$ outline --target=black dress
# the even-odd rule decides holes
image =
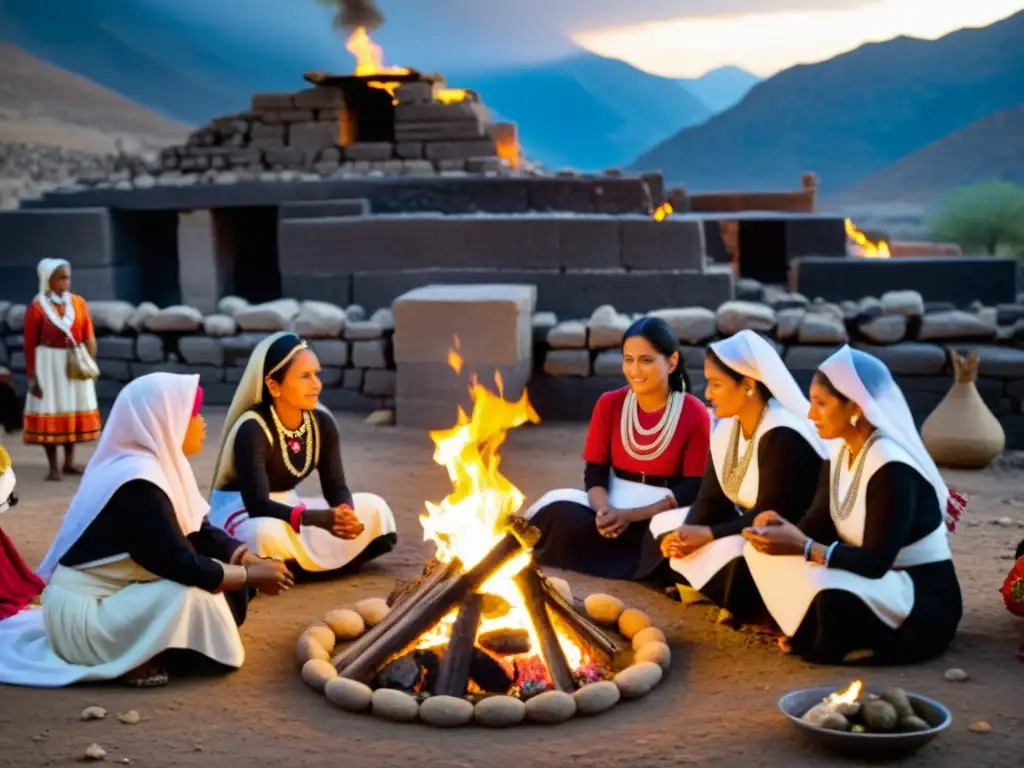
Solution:
[[[794,652],[816,663],[839,663],[852,651],[871,650],[875,656],[858,663],[903,664],[925,661],[944,652],[955,635],[963,610],[961,590],[952,559],[905,568],[914,585],[913,609],[896,630],[889,627],[856,595],[844,590],[819,591],[791,643]],[[945,524],[933,486],[915,468],[900,462],[889,462],[878,468],[867,482],[865,503],[867,511],[862,547],[837,544],[828,565],[871,579],[879,579],[892,569],[899,550],[920,540]],[[839,540],[830,509],[830,469],[828,463],[822,468],[816,500],[798,526],[819,544],[829,545]]]
[[[170,500],[163,490],[146,480],[136,479],[121,485],[86,530],[59,561],[62,566],[73,568],[92,562],[125,553],[140,566],[159,577],[187,586],[214,592],[221,586],[223,570],[218,562],[235,563],[245,551],[245,545],[204,520],[201,529],[186,537],[182,532]],[[237,624],[241,625],[246,617],[248,602],[254,592],[248,589],[225,591],[226,599]]]
[[[806,438],[793,428],[778,425],[759,437],[756,458],[758,480],[756,502],[750,509],[741,510],[724,493],[714,461],[709,461],[699,492],[686,519],[686,525],[710,527],[714,539],[740,535],[743,529],[752,525],[754,518],[762,511],[774,511],[784,518],[795,523],[803,516],[814,498],[818,485],[817,480],[823,460]],[[737,623],[761,623],[766,617],[765,608],[744,560],[740,556],[716,573],[700,590],[701,594],[715,604],[730,611]],[[675,573],[675,580],[686,587],[688,582],[681,574]]]

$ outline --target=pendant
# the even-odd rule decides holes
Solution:
[[[289,439],[287,442],[288,447],[293,454],[297,454],[301,451],[302,445],[298,440],[294,439]]]

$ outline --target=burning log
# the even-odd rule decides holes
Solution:
[[[583,640],[612,659],[625,650],[625,645],[610,636],[599,627],[581,614],[560,595],[557,590],[548,583],[546,579],[541,578],[540,581],[546,605]]]
[[[432,627],[490,578],[502,566],[516,555],[533,546],[539,537],[539,531],[522,520],[513,519],[505,535],[484,557],[476,566],[458,576],[450,576],[424,595],[422,589],[416,599],[411,597],[395,609],[401,613],[387,629],[364,646],[358,654],[350,652],[337,664],[340,676],[368,683],[372,679],[377,669],[384,661],[403,649]],[[407,605],[406,611],[399,610]]]
[[[540,645],[539,651],[555,689],[567,693],[572,693],[576,688],[573,673],[567,662],[558,638],[547,611],[547,604],[542,578],[535,568],[531,567],[521,572],[516,578],[516,582],[520,589],[536,629]]]
[[[446,582],[457,574],[461,569],[461,563],[456,559],[443,566],[435,569],[401,602],[393,606],[385,618],[350,646],[345,654],[334,664],[339,671],[346,667],[372,647],[381,637],[398,623],[439,585]]]
[[[471,594],[463,601],[451,632],[450,640],[441,663],[434,692],[439,695],[462,696],[466,691],[474,650],[474,645],[483,609],[483,597],[478,594]]]

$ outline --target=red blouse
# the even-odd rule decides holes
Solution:
[[[64,331],[58,328],[49,320],[34,298],[27,308],[24,320],[24,351],[26,362],[26,376],[31,379],[35,374],[35,352],[37,346],[60,348],[70,347],[71,343]],[[75,318],[70,330],[76,342],[80,344],[96,336],[86,300],[72,293],[70,297],[74,305]],[[53,305],[57,314],[62,317],[65,311],[63,306]]]
[[[625,472],[663,477],[702,477],[709,457],[710,418],[703,402],[689,393],[684,395],[684,403],[677,427],[665,452],[651,461],[642,461],[632,458],[624,449],[620,428],[622,412],[629,386],[602,394],[594,408],[583,455],[584,462],[607,465]],[[649,413],[640,409],[639,414],[640,425],[645,429],[653,427],[662,416],[663,410]]]

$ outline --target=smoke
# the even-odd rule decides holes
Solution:
[[[363,27],[371,33],[382,26],[385,21],[384,15],[374,0],[318,0],[323,4],[335,8],[334,26],[349,33],[353,32],[357,27]]]

